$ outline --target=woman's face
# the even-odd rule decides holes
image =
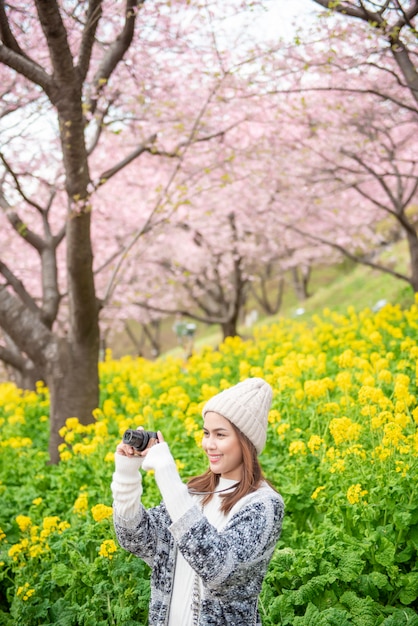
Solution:
[[[232,425],[227,419],[215,412],[210,411],[205,414],[204,423],[204,434],[202,446],[208,457],[211,471],[216,474],[220,474],[221,477],[239,481],[242,477],[242,472],[243,458],[240,440],[235,430]]]

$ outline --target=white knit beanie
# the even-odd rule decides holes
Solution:
[[[205,405],[202,412],[203,418],[208,411],[216,412],[226,418],[240,430],[254,445],[259,455],[265,446],[267,433],[268,415],[272,400],[272,388],[266,381],[260,378],[249,378],[231,387],[224,390],[210,399]]]

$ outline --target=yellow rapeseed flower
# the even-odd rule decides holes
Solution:
[[[322,491],[326,489],[325,486],[320,486],[316,488],[312,494],[311,497],[313,500],[316,500],[321,492]]]
[[[291,442],[289,446],[289,452],[290,456],[297,455],[306,455],[307,453],[306,448],[306,444],[301,440],[297,440],[292,442]]]
[[[70,417],[66,419],[65,425],[68,430],[77,430],[81,425],[78,418],[76,417]]]
[[[116,552],[117,548],[116,543],[112,540],[106,540],[102,542],[102,543],[99,550],[99,556],[111,559],[113,558],[113,553]]]
[[[404,442],[407,438],[403,435],[402,428],[399,424],[392,422],[385,424],[384,429],[384,436],[382,440],[383,446],[398,446],[402,442]]]
[[[377,458],[381,461],[383,462],[392,455],[392,450],[381,445],[377,446],[376,446],[372,452],[372,456]]]
[[[371,417],[375,416],[377,413],[378,409],[379,408],[374,405],[366,405],[362,407],[361,412],[360,410],[361,415]]]
[[[352,505],[359,503],[360,501],[368,492],[367,490],[363,490],[360,483],[359,483],[351,485],[348,489],[346,494],[348,502]]]
[[[31,447],[33,443],[31,439],[27,437],[23,437],[15,436],[0,442],[0,446],[5,448],[8,447],[15,449]]]
[[[35,543],[37,544],[32,544],[29,548],[29,556],[34,559],[44,554],[48,551],[48,547],[40,543]]]
[[[335,473],[343,473],[346,469],[346,464],[344,459],[337,459],[332,465],[330,468],[330,473],[334,474]]]
[[[354,354],[352,350],[351,349],[347,349],[337,358],[338,366],[341,368],[349,368],[353,367],[354,363]]]
[[[20,555],[25,552],[28,548],[29,547],[29,543],[28,539],[25,539],[15,544],[9,549],[8,554],[11,558],[12,556],[13,561],[18,561]]]
[[[378,374],[378,380],[387,384],[390,384],[392,381],[392,374],[389,370],[385,369],[382,369]]]
[[[312,435],[309,440],[307,445],[309,449],[312,454],[319,449],[324,442],[324,441],[320,436],[316,435]]]
[[[91,510],[92,515],[94,520],[97,522],[110,518],[113,514],[113,508],[109,506],[102,504],[98,504],[94,506],[93,506]]]
[[[340,418],[334,418],[329,425],[329,430],[337,446],[342,443],[356,441],[359,439],[362,427],[361,424],[352,421],[349,417],[344,416]]]
[[[80,442],[75,444],[74,445],[72,449],[75,455],[88,456],[92,454],[97,450],[98,442],[96,441],[92,441],[92,442],[85,444]]]
[[[377,429],[382,427],[384,424],[393,419],[393,415],[391,412],[387,411],[382,411],[371,419],[370,423],[373,430],[377,430]]]
[[[279,436],[283,437],[284,433],[291,428],[289,423],[282,423],[277,427],[276,431]]]
[[[314,380],[309,380],[305,381],[304,385],[304,389],[305,393],[308,397],[319,398],[327,395],[329,390],[333,388],[334,384],[332,380],[328,377],[320,379]]]
[[[32,525],[32,521],[30,517],[28,516],[22,515],[18,515],[16,518],[16,522],[18,525],[21,531],[24,532]]]
[[[318,412],[322,414],[326,414],[329,413],[333,414],[337,414],[341,412],[341,408],[339,404],[336,402],[328,402],[321,404],[318,408]]]
[[[343,372],[339,372],[336,377],[336,383],[337,387],[341,389],[343,391],[349,391],[352,386],[352,381],[351,374],[348,370]]]
[[[88,509],[88,496],[87,492],[81,492],[77,499],[76,500],[73,506],[73,510],[75,514],[83,515],[87,513]]]
[[[206,402],[213,396],[219,393],[219,389],[213,386],[206,383],[204,383],[201,387],[201,391],[200,396],[201,394],[202,401]]]
[[[142,383],[139,388],[139,393],[140,397],[144,398],[148,398],[152,396],[152,390],[151,386],[147,383]]]
[[[20,596],[22,600],[26,601],[35,593],[35,589],[31,588],[30,587],[29,583],[26,582],[23,586],[19,586],[16,593],[19,598]]]
[[[48,516],[43,519],[42,528],[40,535],[43,539],[47,537],[58,529],[58,526],[60,519],[58,516]]]
[[[381,335],[376,329],[375,331],[370,333],[369,338],[372,343],[376,345],[378,345],[383,344],[383,340]]]
[[[403,412],[397,412],[396,411],[395,416],[393,421],[404,429],[411,423],[411,419],[408,414],[407,414]]]
[[[348,456],[355,456],[359,457],[363,460],[367,458],[367,454],[366,451],[363,446],[362,446],[358,444],[354,444],[342,452],[344,458]]]
[[[272,409],[269,413],[268,417],[268,421],[270,424],[274,424],[280,422],[281,420],[281,416],[280,412],[276,409]]]
[[[107,437],[108,435],[108,429],[106,423],[102,421],[94,423],[94,427],[95,435],[98,437]]]
[[[61,461],[67,461],[71,459],[73,455],[72,454],[68,449],[64,449],[61,451],[60,449],[60,457]]]
[[[406,463],[402,461],[398,460],[395,462],[396,468],[396,472],[401,473],[402,478],[403,477],[407,477],[406,476],[410,468],[410,466]]]

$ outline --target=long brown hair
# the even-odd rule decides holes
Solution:
[[[242,477],[240,481],[234,489],[224,494],[219,495],[222,499],[221,510],[225,514],[229,512],[236,503],[243,497],[257,490],[262,482],[266,480],[259,462],[255,447],[250,441],[235,425],[231,423],[240,441],[243,459],[242,468]],[[203,497],[202,504],[206,505],[212,498],[220,479],[220,474],[215,474],[209,468],[205,473],[190,479],[187,484],[191,493],[196,492],[208,494]]]

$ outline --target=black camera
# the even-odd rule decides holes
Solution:
[[[141,430],[127,429],[123,436],[123,443],[130,445],[138,451],[141,452],[146,449],[151,439],[154,439],[158,441],[158,436],[156,432]]]

